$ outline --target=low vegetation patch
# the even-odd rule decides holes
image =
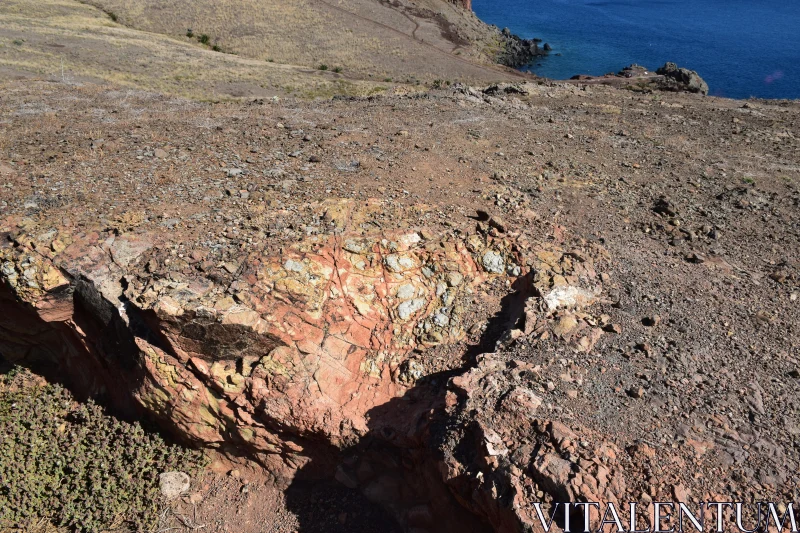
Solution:
[[[104,413],[103,409],[92,402],[79,403],[61,386],[46,383],[25,370],[14,369],[0,377],[0,531],[29,531],[43,528],[43,524],[69,531],[96,532],[113,529],[125,531],[155,531],[159,513],[164,504],[159,492],[159,473],[178,470],[193,474],[200,468],[203,460],[201,453],[166,444],[159,436],[144,431],[139,424],[122,422]]]

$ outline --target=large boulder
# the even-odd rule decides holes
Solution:
[[[678,65],[672,62],[667,62],[655,72],[664,77],[663,89],[668,90],[681,91],[685,91],[707,95],[709,91],[708,85],[697,72],[684,68],[678,67]]]

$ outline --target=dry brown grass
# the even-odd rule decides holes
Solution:
[[[198,43],[125,27],[112,21],[109,16],[92,6],[80,4],[72,0],[4,0],[0,5],[0,66],[4,71],[31,73],[50,79],[68,82],[86,79],[109,81],[119,85],[203,99],[294,94],[303,97],[329,97],[336,94],[362,95],[375,93],[379,84],[335,73],[291,65],[280,64],[212,51]]]
[[[330,68],[339,67],[346,73],[365,79],[392,79],[409,83],[416,80],[429,81],[440,79],[472,81],[498,79],[509,75],[491,65],[481,51],[492,47],[491,33],[470,13],[466,13],[441,0],[419,0],[413,8],[410,3],[394,8],[378,0],[176,0],[86,0],[118,18],[120,22],[130,27],[192,41],[185,36],[188,28],[197,35],[205,34],[223,50],[247,57],[284,64],[299,65],[315,68],[323,64]],[[467,39],[444,35],[441,24],[446,23]]]

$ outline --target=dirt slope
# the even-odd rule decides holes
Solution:
[[[268,97],[276,95],[295,94],[307,97],[329,97],[336,94],[368,94],[389,89],[393,85],[360,80],[350,76],[302,66],[277,64],[213,51],[197,43],[127,28],[113,21],[105,14],[96,8],[70,0],[10,0],[0,5],[0,68],[6,75],[21,78],[36,77],[70,83],[89,80],[110,82],[123,86],[208,100],[251,96]]]
[[[400,82],[413,83],[417,80],[428,82],[435,80],[486,81],[516,76],[493,65],[494,57],[501,45],[501,34],[479,21],[471,12],[453,4],[439,0],[424,0],[419,2],[370,0],[350,0],[346,2],[325,0],[306,0],[291,2],[254,0],[197,1],[174,0],[169,2],[145,0],[134,2],[111,0],[91,0],[94,4],[132,28],[183,38],[190,28],[196,35],[205,34],[223,50],[247,57],[315,68],[323,63],[332,69],[337,67],[351,75],[379,80],[390,78]]]

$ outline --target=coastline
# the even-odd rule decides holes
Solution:
[[[540,37],[550,41],[555,50],[550,55],[564,54],[524,69],[537,76],[555,80],[567,80],[576,75],[587,75],[598,78],[634,63],[654,70],[669,61],[697,72],[709,83],[711,95],[739,99],[800,100],[800,74],[793,68],[794,60],[800,53],[800,41],[786,39],[794,31],[790,21],[800,16],[800,6],[789,6],[770,1],[758,6],[738,6],[720,15],[720,0],[705,0],[696,3],[676,0],[689,17],[670,10],[660,3],[646,3],[641,5],[603,4],[588,1],[575,3],[569,10],[556,0],[542,2],[534,9],[521,0],[504,0],[497,2],[474,0],[471,5],[477,17],[489,24],[506,25],[520,37]],[[758,54],[751,48],[742,49],[739,36],[747,32],[749,40],[759,43]]]
[[[540,47],[542,40],[538,38],[526,39],[519,36],[513,33],[507,28],[500,29],[496,26],[483,22],[499,32],[503,45],[503,49],[498,55],[497,60],[499,64],[506,66],[525,72],[522,68],[531,64],[537,58],[549,55],[551,48],[549,43],[545,43]]]

